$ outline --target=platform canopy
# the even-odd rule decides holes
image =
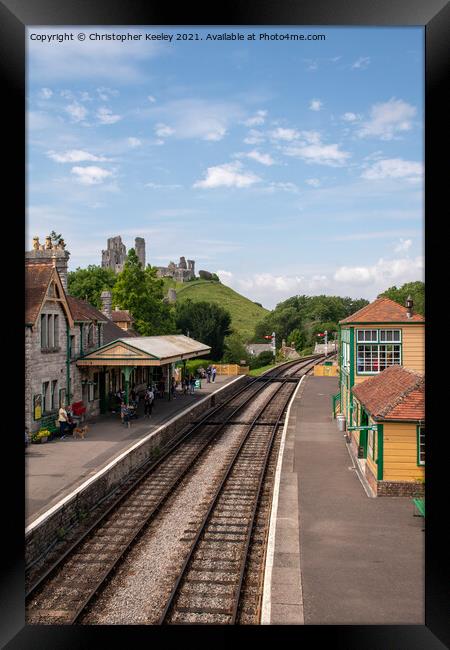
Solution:
[[[138,337],[129,337],[119,338],[89,353],[77,360],[77,366],[95,366],[99,367],[120,366],[132,366],[136,367],[159,366],[208,354],[212,350],[209,346],[184,335],[166,335],[164,336]]]

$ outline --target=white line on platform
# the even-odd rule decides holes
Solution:
[[[285,423],[283,429],[274,481],[274,486],[271,510],[266,558],[264,576],[264,582],[261,617],[261,624],[270,624],[271,618],[271,585],[275,543],[276,524],[278,509],[279,493],[279,489],[281,477],[281,470],[288,425],[291,407],[306,375],[303,375],[289,403],[285,418]]]
[[[104,474],[118,463],[132,451],[143,444],[158,433],[162,429],[173,423],[180,418],[221,391],[242,377],[244,375],[240,375],[214,392],[210,393],[187,409],[178,414],[163,424],[116,457],[108,464],[49,509],[26,527],[25,532],[26,535],[48,518],[65,504]]]

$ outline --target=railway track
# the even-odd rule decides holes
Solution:
[[[169,449],[137,481],[131,481],[118,502],[114,503],[57,562],[30,587],[26,599],[27,624],[76,624],[88,605],[92,602],[104,583],[183,479],[192,469],[212,440],[216,439],[227,426],[236,422],[246,407],[274,381],[279,385],[259,414],[254,420],[244,443],[240,446],[239,457],[235,472],[242,472],[247,458],[247,472],[252,471],[250,457],[262,453],[261,436],[267,437],[267,431],[272,428],[275,436],[284,407],[280,410],[280,400],[288,401],[295,387],[297,367],[317,363],[318,357],[312,357],[285,365],[250,383],[225,403],[209,412]],[[277,424],[274,423],[275,411],[279,413]],[[167,610],[172,618],[173,604]],[[229,479],[238,480],[232,471]],[[227,540],[235,539],[227,531]],[[250,493],[242,499],[249,502]],[[241,539],[242,535],[234,536]]]

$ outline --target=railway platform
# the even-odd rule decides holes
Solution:
[[[26,527],[51,508],[88,479],[100,471],[114,459],[147,435],[171,419],[181,414],[197,402],[235,380],[235,376],[216,376],[215,383],[202,381],[202,389],[195,389],[194,395],[177,394],[176,400],[156,399],[151,418],[144,418],[142,400],[139,407],[139,417],[131,422],[130,428],[126,428],[121,422],[119,413],[93,417],[87,422],[89,429],[85,439],[74,439],[71,435],[61,440],[57,438],[44,444],[27,446],[25,454],[26,486]]]
[[[274,494],[266,567],[262,620],[266,624],[356,625],[373,624],[424,624],[425,612],[424,587],[424,542],[423,519],[414,516],[410,497],[370,497],[349,453],[344,439],[331,415],[331,396],[338,391],[337,378],[306,376],[292,403],[282,443]]]

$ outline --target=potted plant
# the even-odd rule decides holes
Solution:
[[[39,431],[35,432],[32,436],[32,442],[35,443],[43,443],[47,442],[48,438],[51,434],[49,430],[47,429],[40,429]]]

